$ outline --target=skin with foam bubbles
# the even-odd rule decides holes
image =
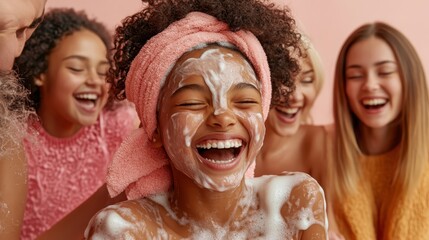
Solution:
[[[116,239],[126,236],[130,239],[211,239],[215,240],[226,239],[301,239],[302,231],[313,225],[318,225],[324,228],[327,227],[327,220],[323,217],[324,213],[325,202],[321,196],[322,190],[318,184],[305,173],[285,174],[278,176],[266,176],[246,180],[246,190],[237,205],[243,210],[238,218],[232,219],[223,226],[214,224],[214,229],[207,229],[204,225],[185,216],[179,217],[171,207],[168,194],[154,196],[149,199],[134,200],[133,205],[126,202],[111,206],[105,209],[93,218],[90,224],[93,226],[91,230],[87,229],[86,236],[92,231],[92,239]],[[175,236],[170,233],[165,223],[166,218],[174,221],[179,225],[189,229],[190,234],[186,236]],[[296,190],[302,190],[307,194],[298,194]],[[145,219],[139,218],[143,211],[146,216]],[[325,239],[323,235],[313,239]],[[283,211],[287,212],[287,216],[282,215]],[[139,211],[134,207],[138,205]]]
[[[211,94],[210,110],[213,116],[233,117],[234,127],[246,132],[245,138],[248,142],[243,153],[239,153],[240,162],[234,170],[224,172],[220,170],[218,174],[208,171],[203,171],[203,165],[193,146],[201,131],[211,138],[210,132],[205,125],[207,121],[207,114],[202,111],[175,111],[169,116],[164,108],[160,108],[160,115],[167,119],[161,130],[164,145],[173,166],[179,172],[187,177],[176,179],[173,191],[143,199],[123,202],[106,208],[93,217],[84,235],[91,239],[242,239],[309,239],[303,238],[307,230],[316,226],[320,229],[311,239],[327,239],[327,224],[323,191],[314,179],[305,173],[285,174],[278,176],[265,176],[253,179],[244,179],[244,173],[255,158],[262,145],[265,131],[261,107],[257,112],[229,106],[228,92],[242,82],[253,84],[253,88],[260,89],[259,84],[252,69],[248,63],[231,60],[229,55],[232,50],[226,51],[211,47],[204,50],[199,57],[188,58],[176,66],[174,78],[170,78],[165,87],[172,93],[178,90],[190,75],[201,75]],[[191,187],[192,196],[188,197],[186,187]],[[186,182],[188,178],[192,180],[190,186],[177,181]],[[191,209],[204,213],[202,218]],[[217,143],[209,139],[202,144]],[[170,100],[170,95],[161,97]],[[218,84],[219,80],[226,84]],[[161,101],[161,106],[167,106]],[[211,208],[206,208],[210,204]]]

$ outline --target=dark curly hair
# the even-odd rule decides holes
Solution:
[[[145,43],[152,37],[161,32],[172,23],[183,18],[190,12],[199,11],[211,15],[228,24],[232,31],[247,30],[253,33],[258,39],[266,52],[271,72],[273,95],[272,103],[279,101],[282,93],[288,95],[294,88],[293,76],[299,71],[299,65],[291,53],[298,50],[300,56],[300,35],[297,30],[295,22],[290,13],[289,9],[279,9],[272,3],[267,3],[257,0],[152,0],[142,2],[148,4],[143,10],[124,19],[121,26],[116,29],[114,45],[115,53],[113,59],[113,64],[109,71],[107,79],[112,85],[110,96],[120,100],[127,98],[124,90],[126,76],[129,70],[131,63]],[[280,92],[280,85],[286,86],[290,90],[286,93]]]
[[[44,17],[44,19],[32,35],[27,41],[20,57],[15,60],[14,69],[19,75],[20,81],[30,92],[29,99],[27,106],[38,110],[40,103],[40,92],[38,86],[35,85],[34,79],[38,76],[46,71],[48,67],[48,58],[51,52],[63,38],[83,29],[89,30],[99,36],[109,51],[112,47],[112,39],[111,35],[105,26],[101,23],[93,19],[88,18],[84,11],[78,11],[68,8],[51,9]],[[107,56],[109,60],[111,58]]]

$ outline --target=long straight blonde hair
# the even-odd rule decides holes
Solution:
[[[355,30],[347,39],[342,47],[337,60],[334,79],[334,108],[336,147],[335,151],[336,155],[333,165],[332,181],[333,191],[336,197],[352,194],[356,191],[361,175],[361,166],[359,160],[363,153],[359,147],[361,140],[356,133],[360,121],[353,113],[348,103],[345,92],[345,70],[346,58],[350,48],[356,43],[371,37],[375,37],[382,40],[388,44],[395,55],[403,88],[402,110],[399,116],[401,135],[399,146],[400,155],[396,164],[392,185],[393,193],[391,200],[381,211],[380,222],[382,226],[388,226],[387,221],[391,220],[392,209],[398,202],[404,200],[415,188],[415,182],[422,176],[424,168],[428,161],[429,135],[428,127],[429,119],[429,111],[428,104],[429,100],[426,80],[422,64],[415,49],[407,38],[396,29],[384,23],[377,22],[364,25]],[[379,236],[384,236],[381,231]]]

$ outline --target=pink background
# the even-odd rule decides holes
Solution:
[[[322,58],[324,64],[326,79],[321,93],[315,104],[312,112],[316,124],[332,123],[332,80],[336,58],[341,45],[349,33],[364,23],[375,21],[384,21],[399,29],[409,38],[416,48],[422,60],[427,74],[429,59],[429,12],[429,1],[423,0],[412,0],[408,1],[400,0],[272,0],[277,4],[281,6],[287,5],[291,8],[292,12],[303,31],[309,36]],[[72,7],[76,9],[84,9],[90,17],[94,17],[103,22],[113,31],[123,18],[139,10],[142,6],[140,0],[48,0],[47,9],[54,7]]]

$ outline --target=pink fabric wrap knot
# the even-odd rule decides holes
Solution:
[[[171,24],[163,31],[147,41],[131,64],[126,80],[126,89],[127,99],[134,103],[142,124],[142,128],[137,129],[129,138],[125,140],[116,153],[109,168],[107,179],[107,186],[111,196],[115,196],[125,190],[128,199],[135,199],[167,191],[171,185],[172,181],[168,157],[162,148],[155,148],[151,146],[154,132],[157,126],[157,109],[158,97],[165,80],[175,63],[182,55],[198,45],[203,44],[226,42],[233,45],[244,54],[251,63],[261,83],[263,114],[266,119],[269,110],[271,95],[270,73],[266,55],[259,41],[251,32],[242,30],[232,32],[226,23],[219,21],[215,17],[199,12],[192,12],[182,19]],[[248,173],[253,176],[254,163],[249,169]]]

